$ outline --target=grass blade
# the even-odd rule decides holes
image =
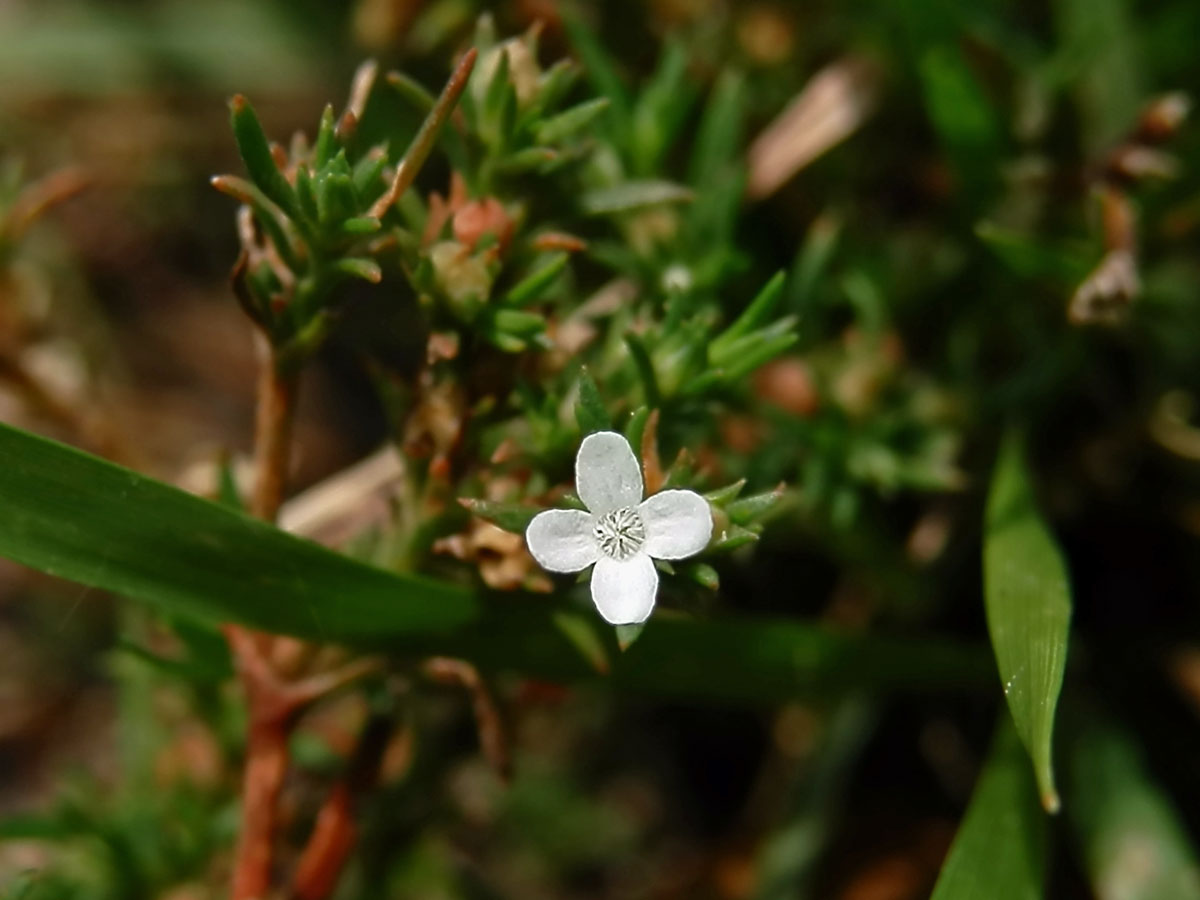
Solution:
[[[246,516],[63,445],[0,424],[0,555],[51,574],[150,603],[165,611],[210,619],[234,620],[272,631],[336,640],[351,640],[389,633],[446,630],[467,621],[476,610],[476,600],[465,590],[431,580],[391,574],[371,568]]]
[[[1066,773],[1067,815],[1097,897],[1127,900],[1200,900],[1200,862],[1188,839],[1184,825],[1166,795],[1147,772],[1138,749],[1130,735],[1101,711],[1088,707],[1063,718]]]
[[[555,622],[571,605],[509,593],[490,602],[454,584],[377,570],[278,530],[269,525],[60,444],[0,424],[0,555],[88,586],[123,594],[170,614],[236,622],[281,633],[405,653],[462,657],[489,671],[514,671],[549,680],[573,681],[599,678],[595,665]],[[845,634],[799,622],[766,618],[705,622],[663,617],[652,620],[639,640],[612,668],[611,684],[626,691],[716,702],[769,703],[804,694],[835,695],[843,691],[979,690],[993,678],[991,663],[974,648],[947,641]]]
[[[1002,720],[990,754],[936,884],[931,900],[1038,900],[1044,895],[1046,819],[1037,806],[1037,791],[1020,743],[1009,722]]]
[[[1032,759],[1043,807],[1053,813],[1059,806],[1052,765],[1052,743],[1055,712],[1063,678],[1071,612],[1071,599],[1065,564],[1055,541],[1038,512],[1023,457],[1023,442],[1017,433],[1010,433],[1002,444],[988,497],[984,551],[984,580],[987,621],[1005,695],[1016,728]]]

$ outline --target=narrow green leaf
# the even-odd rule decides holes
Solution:
[[[428,114],[433,108],[437,99],[420,83],[404,73],[397,71],[391,71],[386,74],[386,83],[397,91],[397,93],[422,114]]]
[[[499,333],[525,338],[544,332],[546,324],[545,318],[540,314],[522,310],[498,308],[490,316],[491,322]]]
[[[689,183],[696,187],[708,187],[725,167],[737,162],[741,144],[746,103],[744,75],[734,70],[724,69],[718,77],[703,114],[689,164]]]
[[[641,92],[633,109],[630,136],[630,151],[634,171],[638,173],[651,173],[657,170],[664,154],[693,106],[695,94],[688,80],[688,49],[681,40],[669,37],[666,41],[656,71]]]
[[[359,212],[351,174],[330,173],[318,176],[314,184],[318,208],[319,221],[323,226],[340,225],[346,220],[357,217]]]
[[[214,176],[210,182],[217,190],[250,207],[257,221],[285,263],[294,271],[299,270],[301,254],[285,230],[280,209],[255,185],[237,176]]]
[[[622,130],[627,127],[630,115],[630,100],[628,90],[617,72],[613,58],[589,26],[568,6],[563,11],[563,23],[575,55],[582,61],[587,79],[598,92],[610,101],[617,127]]]
[[[831,212],[825,212],[814,219],[808,230],[790,271],[787,286],[787,307],[793,314],[802,314],[808,307],[818,284],[827,269],[836,249],[841,232],[842,220]]]
[[[338,278],[343,277],[365,280],[371,283],[379,283],[382,278],[382,271],[380,265],[372,259],[348,257],[334,261],[329,268]]]
[[[984,546],[984,587],[988,626],[1006,699],[1017,731],[1031,756],[1044,808],[1053,813],[1060,806],[1053,775],[1052,744],[1055,712],[1063,678],[1071,613],[1071,599],[1066,568],[1058,546],[1038,512],[1023,455],[1023,440],[1013,431],[1004,440],[997,460],[987,503]]]
[[[460,498],[459,503],[471,513],[492,523],[504,530],[523,535],[531,520],[540,510],[531,507],[508,503],[504,503],[472,498]]]
[[[289,216],[296,219],[300,214],[298,200],[292,187],[275,164],[266,135],[252,106],[242,95],[237,95],[230,101],[231,121],[236,144],[252,181]]]
[[[719,507],[723,507],[733,500],[737,498],[746,483],[746,479],[743,478],[717,489],[704,494],[705,499],[712,505]]]
[[[680,574],[709,590],[715,591],[719,590],[720,584],[719,574],[714,567],[706,563],[699,562],[680,565],[679,570]]]
[[[1007,720],[1002,720],[991,751],[935,887],[931,900],[1040,900],[1044,895],[1046,859],[1046,819],[1037,805],[1037,791],[1018,738]]]
[[[653,408],[659,406],[661,401],[661,393],[653,363],[644,342],[637,334],[630,332],[625,335],[625,342],[636,369],[643,388],[646,403]]]
[[[1101,152],[1133,125],[1145,95],[1142,74],[1150,71],[1138,58],[1138,40],[1130,4],[1123,0],[1056,0],[1052,5],[1059,41],[1057,64],[1061,80],[1073,89],[1079,109],[1087,150],[1091,155]]]
[[[786,277],[784,272],[780,271],[766,284],[736,320],[720,335],[713,341],[713,345],[710,349],[710,356],[718,355],[735,340],[764,324],[771,315],[783,293]]]
[[[545,145],[556,144],[582,130],[590,124],[608,108],[610,101],[602,97],[583,102],[537,124],[533,129],[536,142]]]
[[[1200,862],[1179,815],[1162,788],[1153,779],[1132,736],[1101,709],[1064,703],[1063,743],[1064,747],[1066,812],[1096,897],[1126,900],[1200,900]]]
[[[371,203],[386,187],[382,174],[387,162],[386,152],[371,152],[364,156],[353,168],[353,181],[355,193],[361,198],[363,203]]]
[[[980,221],[975,228],[976,235],[1015,274],[1026,277],[1051,277],[1061,285],[1073,287],[1084,279],[1097,262],[1097,254],[1082,248],[1067,248],[1049,241],[1043,236],[1017,231],[986,221]]]
[[[619,649],[623,652],[629,649],[632,644],[640,637],[645,627],[645,623],[616,625],[614,629]]]
[[[727,527],[714,535],[707,550],[714,552],[727,552],[757,541],[760,537],[756,532],[738,524],[729,524]]]
[[[454,584],[374,569],[222,507],[55,442],[0,425],[0,556],[97,588],[124,594],[165,612],[210,621],[232,621],[280,633],[416,655],[446,655],[469,659],[485,671],[517,671],[536,678],[571,681],[597,678],[596,668],[555,622],[567,607],[551,598],[506,594],[483,601],[473,592]],[[823,697],[846,691],[978,691],[994,677],[992,665],[974,647],[943,640],[847,634],[795,621],[764,618],[699,622],[663,616],[613,666],[611,685],[622,690],[709,702],[770,703],[819,691]]]
[[[472,617],[478,605],[469,592],[424,578],[387,574],[292,536],[269,525],[60,444],[0,424],[0,555],[52,574],[144,601],[165,611],[211,619],[237,620],[267,630],[342,641],[410,630],[444,630]]]
[[[734,523],[744,525],[759,521],[778,506],[784,495],[784,488],[780,486],[774,490],[741,498],[728,503],[725,507],[726,512]]]
[[[313,166],[318,170],[324,167],[333,157],[339,149],[336,134],[336,117],[331,104],[326,104],[322,113],[318,129],[318,135],[313,157]]]
[[[521,306],[540,299],[565,269],[569,260],[569,254],[561,252],[553,255],[548,262],[524,278],[505,293],[501,301],[504,305]]]
[[[359,236],[372,234],[380,230],[381,224],[377,218],[366,216],[349,218],[342,222],[339,229],[345,236]]]
[[[597,386],[587,369],[583,368],[580,375],[578,401],[576,407],[576,420],[583,434],[611,430],[611,420]]]
[[[651,409],[643,404],[633,411],[627,424],[624,433],[636,455],[640,455],[643,437],[646,425],[650,417]]]
[[[531,171],[544,173],[550,170],[566,157],[553,148],[539,146],[525,148],[509,154],[497,160],[495,166],[495,171],[502,174],[515,175]]]
[[[689,188],[672,182],[659,180],[625,181],[610,187],[595,189],[584,193],[580,198],[580,205],[584,213],[590,215],[606,215],[633,211],[651,206],[688,202],[692,199],[693,193]]]

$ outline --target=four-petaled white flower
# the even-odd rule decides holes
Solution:
[[[526,530],[526,541],[532,555],[543,568],[555,572],[578,572],[594,564],[591,580],[591,595],[603,619],[614,625],[640,623],[650,615],[656,599],[658,577],[653,558],[672,560],[689,557],[703,550],[711,538],[712,520],[709,502],[690,490],[665,490],[644,500],[641,468],[627,440],[616,432],[596,432],[583,439],[576,460],[576,490],[588,510],[549,510],[536,515]]]

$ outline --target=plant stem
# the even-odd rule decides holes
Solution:
[[[257,634],[234,624],[225,629],[249,706],[250,727],[248,732],[243,786],[241,830],[233,870],[232,900],[260,900],[268,895],[271,886],[278,800],[288,768],[288,733],[296,706],[287,700],[270,667],[270,636]],[[297,375],[282,371],[273,347],[263,354],[258,390],[255,436],[255,482],[251,504],[252,514],[270,522],[276,518],[285,491],[291,432],[297,388]]]
[[[392,733],[393,721],[389,716],[376,715],[369,719],[358,739],[357,746],[346,772],[327,797],[319,812],[311,835],[296,866],[291,895],[292,900],[324,900],[331,895],[357,838],[357,830],[354,819],[356,801],[374,786]]]
[[[276,830],[278,798],[281,792],[288,765],[288,734],[287,721],[268,717],[257,717],[254,709],[255,703],[251,700],[251,723],[248,739],[243,785],[243,799],[241,832],[234,869],[232,895],[233,900],[257,900],[268,896],[271,884],[274,834]]]
[[[268,351],[261,367],[258,389],[255,440],[255,481],[251,510],[256,517],[273,522],[282,503],[286,483],[291,434],[298,380],[296,373],[281,371],[274,349]]]

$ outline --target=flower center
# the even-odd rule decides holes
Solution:
[[[598,519],[593,529],[593,534],[604,554],[609,557],[618,560],[625,560],[639,552],[645,541],[645,526],[636,508],[626,507],[609,512]]]

